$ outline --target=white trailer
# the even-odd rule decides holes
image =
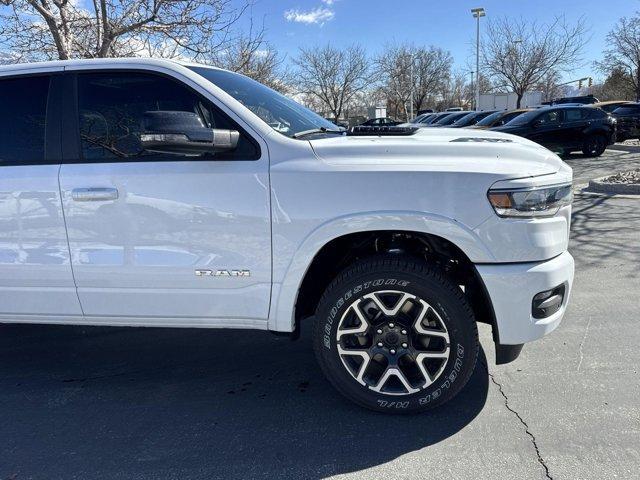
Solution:
[[[482,111],[487,110],[508,110],[517,108],[517,94],[512,92],[510,93],[481,94],[479,103],[478,110]],[[523,96],[520,107],[523,108],[532,107],[541,105],[542,99],[542,92],[536,91],[531,92],[526,92]]]

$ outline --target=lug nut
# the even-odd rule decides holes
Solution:
[[[407,331],[403,329],[401,332],[404,336],[405,335],[407,334]]]
[[[377,332],[377,334],[382,334],[382,330],[380,329],[378,329]]]
[[[394,328],[395,324],[394,326],[394,323],[390,323],[389,326],[390,328]]]
[[[406,349],[408,347],[407,343],[402,343],[402,347]]]
[[[390,352],[393,356],[396,352],[395,349],[391,349]]]
[[[382,347],[383,345],[382,341],[381,343],[380,341],[377,345],[378,347]]]

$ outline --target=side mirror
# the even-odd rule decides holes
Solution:
[[[239,132],[234,130],[211,129],[205,126],[200,117],[196,113],[180,111],[149,111],[144,113],[143,120],[143,130],[140,137],[142,147],[146,150],[152,152],[195,156],[207,153],[212,153],[232,150],[236,148],[239,140]]]
[[[531,125],[533,129],[534,128],[538,128],[541,124],[542,126],[542,121],[540,120],[534,120]]]

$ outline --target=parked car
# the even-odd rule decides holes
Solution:
[[[621,142],[630,139],[640,139],[640,103],[628,103],[619,107],[613,111],[612,116],[617,120],[617,141]]]
[[[348,122],[343,120],[334,121],[334,120],[330,118],[326,118],[324,119],[339,127],[347,129],[349,126]]]
[[[574,262],[567,249],[571,212],[572,170],[555,155],[516,136],[479,130],[472,140],[458,130],[360,126],[347,133],[292,100],[240,74],[202,65],[155,59],[132,58],[61,61],[0,67],[0,322],[167,327],[254,329],[297,335],[303,323],[313,322],[312,341],[321,369],[338,391],[359,405],[383,412],[418,412],[441,405],[456,395],[474,373],[479,347],[476,321],[492,325],[498,364],[514,360],[524,344],[554,331],[565,313],[574,274]],[[239,340],[239,356],[252,342]]]
[[[481,120],[469,128],[480,129],[487,129],[504,125],[513,119],[520,115],[524,113],[533,110],[531,109],[517,109],[515,110],[507,110],[495,112]]]
[[[452,123],[450,127],[455,128],[469,127],[475,125],[479,121],[491,114],[495,111],[482,111],[480,112],[472,112],[465,115]]]
[[[429,125],[430,125],[452,114],[452,112],[438,112],[440,113],[435,113],[433,114],[429,117],[423,119],[419,122],[422,126]]]
[[[417,112],[418,114],[419,115],[427,113],[435,113],[433,109],[422,109]]]
[[[431,113],[424,113],[422,114],[421,114],[416,117],[409,122],[407,123],[411,123],[416,124],[425,121],[433,115],[435,114]]]
[[[545,104],[556,105],[573,104],[577,105],[581,105],[594,104],[600,102],[597,98],[592,95],[582,95],[580,96],[576,96],[559,98],[554,100],[550,102],[544,102]]]
[[[527,138],[548,148],[553,151],[566,154],[580,149],[586,157],[602,156],[607,146],[615,142],[615,121],[605,112],[599,109],[582,106],[558,106],[535,110],[522,114],[501,127],[494,127],[490,130],[518,135]]]
[[[447,127],[452,125],[456,120],[460,119],[465,116],[472,112],[464,111],[458,112],[449,112],[449,114],[444,116],[436,121],[428,125],[430,127]]]
[[[401,123],[388,117],[378,118],[370,119],[360,124],[363,126],[393,126],[398,125]]]
[[[623,101],[617,100],[619,101],[608,101],[595,103],[590,105],[590,106],[602,109],[603,110],[608,113],[611,113],[619,107],[632,102],[628,101]]]

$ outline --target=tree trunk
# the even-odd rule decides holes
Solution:
[[[516,108],[519,109],[521,108],[521,103],[524,93],[520,92],[516,92],[517,96]]]

